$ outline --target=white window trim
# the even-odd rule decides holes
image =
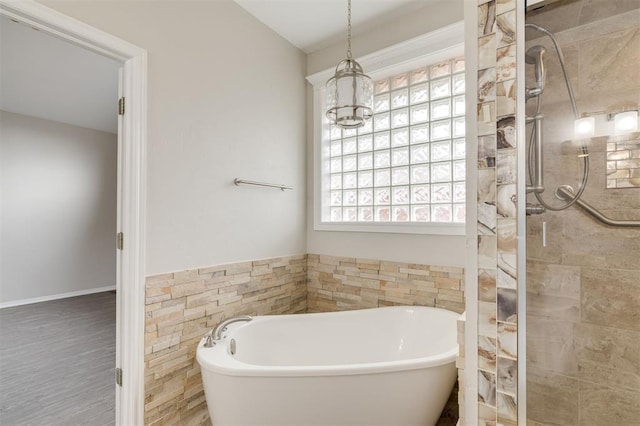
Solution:
[[[323,231],[372,232],[412,234],[465,235],[465,223],[406,223],[390,222],[386,223],[374,222],[322,222],[321,217],[322,178],[321,171],[321,151],[323,127],[322,117],[325,109],[325,83],[334,73],[334,67],[306,77],[308,82],[313,86],[314,101],[313,120],[313,150],[314,154],[313,167],[313,196],[314,230]],[[455,57],[464,55],[464,22],[460,21],[429,33],[367,55],[357,60],[374,81],[417,68],[428,64],[432,64]]]

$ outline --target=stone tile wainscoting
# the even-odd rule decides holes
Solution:
[[[308,254],[308,312],[326,312],[399,305],[414,305],[439,307],[462,313],[464,309],[463,268],[426,265]]]
[[[464,311],[463,268],[433,266],[308,254],[202,268],[147,277],[146,282],[145,401],[145,425],[210,425],[199,367],[195,358],[197,344],[203,335],[224,318],[242,314],[258,315],[320,312],[394,305],[418,305],[442,307],[458,312]],[[438,425],[453,425],[458,415],[455,390]]]
[[[145,425],[195,425],[208,424],[209,420],[199,366],[195,358],[197,344],[205,333],[225,318],[243,314],[256,315],[301,313],[307,311],[306,268],[306,255],[293,256],[189,270],[147,277],[146,282],[145,389]]]

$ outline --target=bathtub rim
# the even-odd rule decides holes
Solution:
[[[317,365],[301,366],[267,366],[251,364],[240,361],[232,357],[229,352],[228,345],[234,329],[239,329],[249,324],[245,323],[233,328],[228,336],[223,339],[224,344],[219,344],[211,348],[204,348],[204,338],[199,342],[196,353],[197,362],[203,370],[227,376],[259,377],[322,377],[373,374],[380,374],[437,367],[443,365],[454,363],[458,354],[458,347],[457,343],[448,350],[434,355],[410,359],[356,364]],[[384,307],[332,312],[299,314],[294,315],[319,315],[350,314],[368,310],[390,309],[401,310],[425,308],[429,310],[443,311],[451,315],[454,322],[453,332],[457,332],[457,319],[461,314],[443,308],[416,306],[392,306]],[[279,317],[290,316],[294,314],[258,316],[254,318],[269,317]]]

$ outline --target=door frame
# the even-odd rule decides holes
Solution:
[[[118,216],[117,231],[124,234],[124,249],[118,250],[116,279],[117,299],[116,367],[123,369],[122,386],[116,386],[116,425],[142,425],[144,421],[144,338],[145,305],[144,266],[145,207],[147,87],[147,51],[132,44],[31,0],[14,1],[10,0],[0,0],[0,14],[24,23],[58,38],[116,60],[123,64],[120,91],[126,100],[125,114],[119,118],[118,139]]]

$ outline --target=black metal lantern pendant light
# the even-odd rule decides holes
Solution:
[[[347,58],[339,62],[336,68],[334,76],[329,79],[326,84],[326,102],[327,106],[326,117],[334,124],[343,128],[350,129],[362,127],[373,115],[373,80],[365,74],[360,64],[352,58],[351,47],[351,0],[348,0],[348,39]]]

